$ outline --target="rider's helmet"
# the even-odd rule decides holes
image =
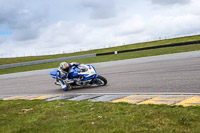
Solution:
[[[64,72],[66,73],[67,72],[68,74],[69,70],[69,63],[63,62],[61,62],[60,65],[60,69]]]

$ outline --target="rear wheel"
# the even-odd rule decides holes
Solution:
[[[105,86],[107,83],[107,79],[102,76],[99,75],[96,79],[95,83],[100,86]]]

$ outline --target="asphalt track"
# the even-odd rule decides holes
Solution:
[[[107,78],[108,82],[108,86],[99,87],[95,87],[75,89],[66,92],[62,91],[59,86],[54,85],[54,80],[50,77],[49,73],[52,69],[43,70],[27,72],[18,73],[12,74],[0,75],[0,95],[23,95],[46,94],[54,94],[77,93],[119,93],[134,93],[148,93],[146,94],[155,93],[168,93],[172,94],[179,93],[200,93],[200,51],[193,52],[187,52],[183,53],[166,55],[149,57],[117,61],[98,63],[93,64],[97,71],[97,73]]]

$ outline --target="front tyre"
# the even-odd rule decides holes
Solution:
[[[107,83],[107,79],[102,76],[98,75],[98,77],[96,79],[95,83],[100,86],[105,86]]]

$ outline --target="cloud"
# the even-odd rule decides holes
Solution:
[[[136,16],[130,17],[127,19],[122,21],[116,28],[115,34],[116,33],[118,33],[118,35],[123,35],[123,36],[131,34],[138,34],[142,32],[143,32],[143,31],[145,28],[145,23],[142,17],[143,16],[138,15],[134,15]]]
[[[191,33],[195,33],[198,31],[200,31],[200,26],[199,19],[200,21],[200,16],[194,15],[188,15],[176,16],[172,16],[164,17],[159,15],[152,18],[148,24],[149,29],[146,29],[146,34],[149,35],[157,37],[172,36],[181,35],[186,35]],[[154,31],[156,32],[153,32]]]
[[[39,31],[43,21],[46,15],[46,11],[45,8],[40,8],[40,6],[37,6],[37,3],[35,3],[35,6],[31,5],[33,3],[29,2],[31,3],[26,2],[28,1],[22,0],[15,1],[11,0],[6,0],[6,2],[3,0],[1,0],[0,3],[1,3],[0,6],[1,11],[0,14],[0,26],[2,25],[7,26],[7,28],[13,32],[13,39],[17,40],[18,41],[22,41],[32,39],[36,39],[38,36]]]
[[[106,19],[114,17],[117,15],[116,12],[115,2],[112,0],[107,1],[107,0],[87,0],[83,2],[82,5],[83,7],[91,9],[90,13],[90,17],[93,19]]]
[[[154,4],[163,5],[171,5],[178,4],[182,5],[189,4],[191,0],[152,0],[150,1]]]
[[[12,34],[4,36],[0,34],[0,54],[7,54],[11,53],[19,55],[27,55],[30,53],[38,54],[39,53],[44,54],[64,52],[72,52],[75,50],[87,50],[93,48],[102,48],[109,45],[112,46],[148,41],[156,39],[160,37],[192,34],[200,31],[200,2],[197,0],[184,0],[180,1],[176,0],[172,1],[168,0],[133,0],[123,0],[125,1],[117,0],[76,0],[72,1],[60,0],[56,2],[52,0],[35,1],[17,0],[19,1],[7,0],[0,0],[0,28],[6,29],[5,32],[9,30]]]
[[[95,47],[99,47],[100,45],[101,44],[106,43],[109,38],[109,33],[107,34],[105,34],[106,31],[109,32],[109,29],[98,29],[98,30],[93,27],[90,27],[90,26],[86,24],[82,24],[65,21],[60,21],[55,24],[50,26],[42,32],[40,38],[40,42],[44,42],[42,43],[44,44],[39,46],[46,48],[54,47],[62,47],[67,50],[82,49],[86,49],[89,47],[93,47],[95,44]]]

